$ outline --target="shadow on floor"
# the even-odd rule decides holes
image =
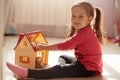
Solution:
[[[108,80],[102,75],[99,76],[86,78],[59,78],[47,79],[22,79],[25,80]]]

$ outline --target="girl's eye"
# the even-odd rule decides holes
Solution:
[[[85,16],[78,16],[72,15],[72,18],[83,18]]]
[[[76,16],[72,15],[73,18]]]
[[[83,16],[79,16],[79,18],[83,18]]]

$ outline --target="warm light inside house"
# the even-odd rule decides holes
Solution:
[[[46,42],[42,34],[39,34],[35,39],[34,41],[37,43],[46,44]]]
[[[19,59],[20,62],[23,63],[30,63],[30,58],[26,56],[20,56]]]
[[[37,56],[35,62],[35,68],[39,68],[43,67],[43,63],[44,65],[43,60],[43,56],[41,52],[42,51],[37,51]]]
[[[37,57],[42,57],[42,55],[41,51],[37,51]]]

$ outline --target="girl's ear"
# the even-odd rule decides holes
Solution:
[[[89,22],[90,22],[94,19],[93,18],[91,15],[89,18]]]

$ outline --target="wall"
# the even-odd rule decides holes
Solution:
[[[115,17],[115,12],[114,14],[115,10],[115,0],[98,0],[99,6],[102,8],[104,16],[103,18],[104,20],[104,28],[106,32],[106,35],[110,37],[115,37],[116,36],[115,33],[115,25],[114,27],[115,23],[114,25]],[[100,3],[101,3],[101,4],[100,5]]]
[[[102,9],[103,17],[103,30],[106,32],[103,32],[107,35],[105,36],[111,37],[115,37],[115,32],[114,19],[115,15],[114,17],[115,5],[115,0],[86,0],[88,1],[96,7],[100,7]]]
[[[116,29],[116,35],[117,37],[120,36],[120,0],[115,0],[115,11],[116,17],[115,15],[115,20],[116,26],[115,24],[116,28],[115,31]]]
[[[4,24],[3,26],[4,20],[3,19],[4,13],[3,9],[4,11],[4,0],[0,0],[0,80],[3,80],[3,51],[2,53],[3,47],[3,34],[4,28],[3,30],[4,26],[3,28]]]
[[[82,1],[80,0],[48,0],[11,0],[13,1],[12,5],[13,4],[11,11],[13,11],[10,13],[14,13],[14,15],[10,17],[12,21],[10,22],[14,22],[20,25],[17,25],[21,27],[21,31],[17,28],[18,31],[15,32],[24,32],[26,31],[23,26],[23,29],[21,25],[28,24],[32,24],[33,27],[26,26],[27,31],[34,30],[36,30],[37,29],[35,25],[39,25],[38,29],[40,29],[45,30],[41,27],[48,26],[47,29],[52,28],[52,30],[50,32],[55,32],[54,35],[58,33],[63,33],[66,31],[66,26],[69,25],[70,21],[70,9],[73,2],[78,1]],[[113,19],[114,21],[114,0],[86,0],[93,4],[94,6],[99,7],[103,10],[104,18],[104,31],[106,31],[106,35],[112,37],[116,36],[115,35]],[[105,5],[108,4],[109,2],[109,5]],[[46,29],[45,33],[47,31]],[[63,31],[64,29],[65,31]],[[54,33],[50,33],[52,34]],[[60,34],[62,35],[64,34]]]

